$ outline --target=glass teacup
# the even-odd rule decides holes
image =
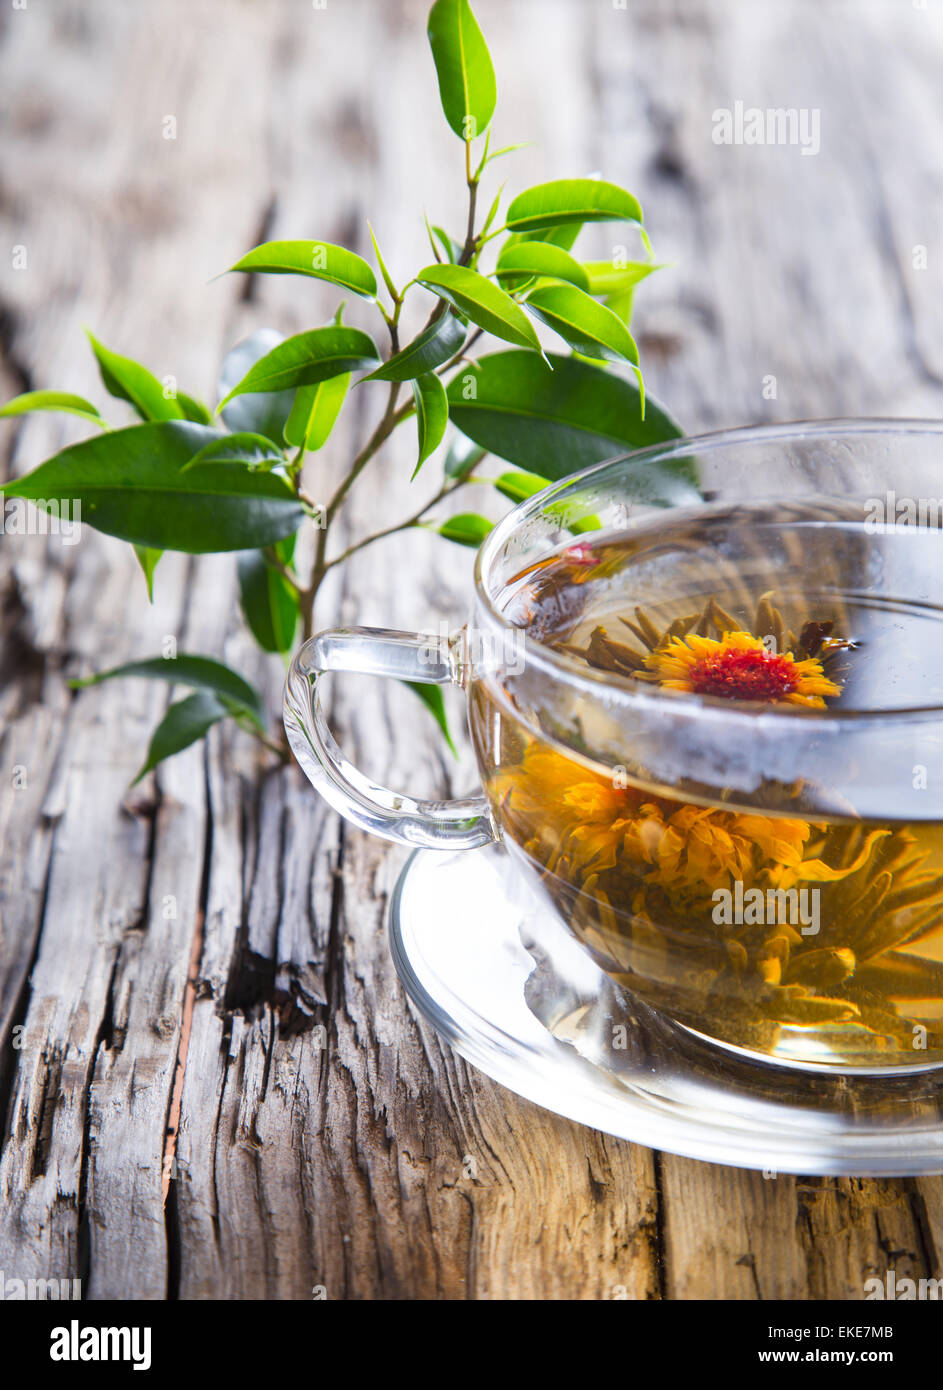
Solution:
[[[477,555],[473,619],[451,638],[364,628],[325,631],[304,644],[291,663],[284,719],[292,749],[313,784],[348,820],[390,839],[425,848],[468,849],[497,839],[606,973],[678,1024],[718,1044],[770,1061],[831,1070],[907,1071],[943,1062],[943,422],[823,422],[727,432],[650,449],[592,467],[526,501],[497,525]],[[331,670],[463,686],[484,794],[449,802],[419,802],[372,784],[343,757],[320,712],[318,681]]]

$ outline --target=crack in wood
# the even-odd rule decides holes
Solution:
[[[20,352],[20,317],[18,311],[0,296],[0,367],[12,380],[17,394],[35,389],[33,374],[28,359]]]

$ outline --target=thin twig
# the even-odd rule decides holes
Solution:
[[[272,547],[264,547],[264,555],[267,563],[279,573],[300,595],[304,590],[304,585],[295,572],[287,565],[280,560]]]
[[[379,540],[406,529],[418,525],[429,510],[461,487],[480,480],[470,476],[450,480],[422,507],[411,517],[355,542],[339,555],[326,562],[325,571],[344,562],[354,554]]]
[[[458,351],[455,355],[444,364],[436,369],[437,374],[443,375],[460,362],[474,344],[483,333],[483,329],[477,328],[469,339]]]

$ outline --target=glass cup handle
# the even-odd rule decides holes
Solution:
[[[349,628],[322,631],[304,643],[292,660],[285,688],[283,715],[289,745],[309,780],[332,807],[360,828],[401,844],[428,848],[459,849],[478,847],[496,838],[486,798],[482,795],[448,801],[414,800],[373,783],[344,757],[327,724],[321,707],[319,684],[326,672],[352,672],[435,685],[462,684],[463,672],[459,652],[461,635],[450,640],[414,633],[372,628]]]

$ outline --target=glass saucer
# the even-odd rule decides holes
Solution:
[[[552,1111],[602,1131],[655,1148],[706,1161],[776,1172],[844,1176],[901,1176],[943,1174],[943,1078],[939,1071],[897,1076],[823,1075],[767,1064],[723,1050],[660,1016],[606,978],[514,870],[498,845],[462,852],[416,851],[401,873],[391,904],[391,948],[397,971],[412,1002],[434,1027],[469,1062],[516,1093]]]

